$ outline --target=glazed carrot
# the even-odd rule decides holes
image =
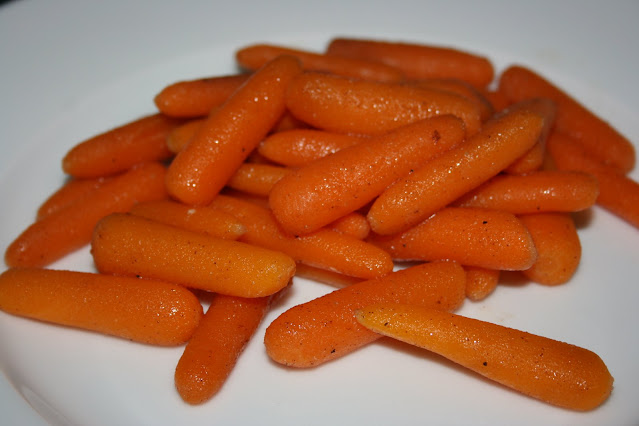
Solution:
[[[167,136],[166,143],[168,148],[172,153],[176,154],[181,151],[184,147],[194,136],[201,127],[205,120],[205,118],[200,118],[196,119],[193,119],[173,129]]]
[[[521,66],[511,66],[502,73],[499,82],[499,89],[512,101],[518,101],[534,97],[542,97],[550,99],[556,103],[558,108],[555,126],[556,130],[569,135],[579,141],[586,151],[602,162],[623,172],[627,172],[634,167],[635,159],[635,151],[631,142],[622,135],[608,123],[581,104],[577,100],[561,89],[532,70]]]
[[[70,179],[47,198],[40,206],[37,211],[36,218],[38,220],[73,203],[92,192],[109,179],[109,178],[100,177],[91,179]]]
[[[289,57],[279,57],[259,70],[218,109],[211,114],[191,141],[176,157],[168,169],[167,178],[167,190],[173,197],[187,204],[200,205],[208,204],[222,188],[230,177],[281,117],[285,112],[284,93],[291,79],[301,71],[300,66],[296,59]]]
[[[391,234],[403,231],[417,224],[456,199],[493,177],[526,152],[536,143],[543,125],[543,118],[534,113],[526,111],[514,111],[488,121],[479,133],[434,159],[407,177],[399,180],[388,188],[375,200],[367,215],[373,231],[380,234]]]
[[[594,205],[599,193],[599,185],[597,179],[592,175],[584,172],[574,171],[539,171],[521,175],[498,175],[462,197],[454,203],[455,206],[466,207],[479,207],[503,210],[516,214],[521,214],[541,212],[574,212],[586,209]]]
[[[518,216],[530,233],[538,253],[537,259],[531,268],[522,271],[524,275],[534,282],[546,285],[557,285],[566,283],[574,274],[580,262],[581,256],[581,243],[572,217],[565,213],[538,213]]]
[[[394,260],[415,260],[428,261],[450,259],[465,265],[501,270],[522,270],[530,268],[537,258],[537,253],[532,239],[527,229],[515,215],[503,211],[477,208],[455,208],[451,207],[442,209],[420,224],[402,233],[388,236],[372,235],[370,241],[390,253]]]
[[[268,308],[270,297],[256,298],[251,299],[220,295],[216,295],[193,335],[186,346],[176,368],[174,378],[176,387],[183,400],[190,404],[200,404],[212,398],[221,388],[232,371],[239,357],[260,323]]]
[[[286,104],[291,113],[298,118],[316,128],[338,133],[379,134],[419,120],[440,115],[452,114],[462,119],[466,126],[467,135],[475,134],[481,125],[480,110],[474,103],[463,97],[449,92],[433,89],[411,87],[406,85],[359,80],[317,72],[305,72],[292,81],[286,94]]]
[[[160,200],[140,203],[132,207],[129,212],[132,214],[191,231],[203,233],[215,237],[224,239],[235,240],[239,238],[242,234],[246,232],[246,228],[243,224],[230,214],[214,209],[207,207],[196,207],[184,205],[180,203],[168,200]]]
[[[492,105],[493,109],[497,112],[507,108],[507,107],[513,103],[506,97],[504,93],[498,90],[488,89],[479,89],[485,99]]]
[[[469,100],[476,104],[480,112],[480,117],[482,121],[484,121],[491,117],[495,112],[492,105],[483,95],[480,90],[473,86],[469,83],[459,79],[451,78],[432,78],[428,79],[411,80],[406,83],[416,87],[422,87],[452,92]]]
[[[236,53],[236,59],[240,66],[253,72],[268,62],[282,55],[292,56],[300,60],[304,70],[321,71],[343,76],[377,81],[396,82],[403,80],[404,76],[402,72],[394,67],[377,62],[337,56],[332,56],[300,49],[268,44],[255,44],[239,49]]]
[[[307,265],[303,263],[297,263],[295,276],[308,279],[322,283],[338,287],[343,287],[357,283],[362,281],[362,279],[352,277],[332,271]]]
[[[8,269],[0,275],[0,309],[11,314],[38,320],[98,332],[148,344],[165,346],[180,345],[187,341],[196,329],[202,315],[202,307],[198,299],[188,289],[166,282],[79,272],[33,268]]]
[[[434,352],[481,375],[524,394],[551,404],[574,410],[585,411],[596,408],[608,398],[612,390],[613,378],[605,364],[598,355],[584,348],[495,324],[454,314],[412,305],[378,305],[361,308],[356,314],[357,321],[362,325],[376,332]]]
[[[96,226],[91,246],[91,252],[97,268],[103,273],[159,279],[217,293],[243,297],[262,297],[275,293],[287,285],[295,270],[295,263],[290,257],[278,252],[238,242],[221,239],[167,225],[144,218],[126,214],[113,214],[102,219]]]
[[[206,116],[210,113],[212,109],[224,103],[250,76],[250,74],[240,74],[236,75],[219,76],[185,81],[176,82],[170,85],[161,90],[154,99],[154,101],[159,111],[168,116],[189,118],[202,117]]]
[[[284,177],[291,173],[293,169],[267,164],[263,164],[243,163],[236,171],[227,182],[227,186],[234,189],[255,195],[267,197],[274,185]]]
[[[496,288],[499,282],[500,272],[499,270],[489,269],[471,266],[463,266],[466,273],[466,285],[465,289],[466,297],[472,301],[476,302],[484,299],[490,295]]]
[[[594,175],[599,183],[599,194],[596,203],[639,229],[639,183],[613,168],[603,165],[586,153],[584,149],[572,138],[557,132],[553,132],[548,141],[548,151],[555,165],[561,170],[580,170]]]
[[[329,228],[338,232],[363,240],[370,234],[370,226],[366,218],[362,213],[356,212],[352,212],[347,214],[328,225]]]
[[[405,42],[394,42],[378,40],[343,38],[334,38],[330,43],[326,52],[331,55],[376,61],[393,66],[403,71],[407,78],[413,79],[436,78],[456,78],[467,82],[477,87],[484,87],[492,81],[494,76],[494,69],[491,63],[487,58],[471,53],[447,47]]]
[[[306,234],[326,225],[344,215],[365,206],[393,182],[409,173],[414,169],[424,165],[430,159],[460,143],[464,137],[464,129],[462,121],[452,116],[440,116],[418,121],[395,129],[385,134],[377,136],[366,142],[346,148],[308,164],[294,171],[275,184],[269,195],[269,203],[274,214],[279,222],[286,231],[293,234]]]
[[[305,123],[293,116],[289,111],[285,111],[284,115],[282,116],[271,130],[271,133],[275,133],[297,129],[305,129],[310,127]]]
[[[219,194],[210,205],[231,214],[243,222],[248,231],[240,237],[240,241],[286,253],[298,262],[348,275],[365,279],[375,278],[386,274],[392,271],[394,265],[389,255],[383,250],[373,245],[350,236],[328,229],[322,229],[304,236],[295,236],[284,233],[269,210],[251,202]]]
[[[111,175],[126,171],[136,164],[153,161],[161,161],[169,158],[173,155],[166,146],[166,139],[169,133],[180,124],[180,120],[169,118],[160,114],[155,114],[137,120],[91,138],[73,147],[65,156],[62,161],[63,171],[76,178],[93,178]]]
[[[296,129],[294,130],[284,131],[272,134],[262,141],[258,147],[258,152],[273,162],[287,166],[300,166],[361,142],[369,138],[359,136],[328,132],[314,129]]]
[[[134,168],[124,174],[115,176],[92,192],[73,203],[33,223],[14,240],[5,252],[5,263],[10,267],[43,267],[61,258],[67,254],[89,243],[95,225],[103,217],[111,213],[128,211],[137,202],[165,199],[167,195],[164,184],[165,168],[157,163],[147,163]]]
[[[288,309],[272,322],[267,329],[264,338],[266,350],[271,359],[284,365],[302,368],[313,367],[343,356],[377,339],[379,335],[358,324],[354,316],[354,311],[364,306],[375,303],[411,303],[443,310],[455,310],[462,304],[464,299],[465,275],[461,266],[452,262],[440,262],[423,264],[395,272],[378,279],[360,282],[334,291],[321,297]]]

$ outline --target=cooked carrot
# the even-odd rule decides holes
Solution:
[[[287,285],[295,270],[295,263],[290,257],[282,253],[238,242],[211,237],[201,233],[189,231],[129,214],[113,214],[102,219],[96,226],[90,249],[99,272],[163,280],[217,293],[243,297],[262,297],[275,293]]]
[[[190,141],[203,125],[205,118],[199,118],[190,120],[172,130],[167,136],[166,144],[169,150],[175,154],[181,151],[184,147]]]
[[[293,169],[267,164],[263,164],[243,163],[236,171],[227,182],[227,186],[234,189],[255,195],[267,197],[274,185],[284,177],[291,173]]]
[[[452,262],[439,262],[418,265],[389,274],[379,279],[360,282],[334,291],[314,300],[290,308],[273,321],[266,330],[264,341],[268,355],[276,362],[290,366],[302,368],[316,366],[343,356],[377,339],[379,335],[358,324],[354,316],[354,311],[364,306],[375,303],[411,303],[443,310],[455,310],[462,304],[464,299],[465,275],[461,266]]]
[[[599,194],[596,203],[639,229],[639,183],[611,167],[602,165],[588,154],[574,139],[559,132],[553,132],[548,141],[548,149],[554,163],[561,170],[580,170],[594,175],[599,183]]]
[[[566,283],[574,274],[580,262],[581,256],[581,243],[572,217],[565,213],[538,213],[518,216],[530,233],[538,253],[537,261],[529,269],[522,271],[524,275],[534,282],[546,285],[557,285]]]
[[[370,234],[370,226],[366,218],[362,213],[356,212],[352,212],[345,215],[328,225],[329,228],[347,235],[350,235],[361,240],[365,239]]]
[[[480,112],[480,117],[483,122],[493,115],[495,111],[492,105],[483,95],[478,89],[467,82],[456,78],[428,78],[430,79],[411,80],[406,83],[414,86],[441,90],[451,92],[466,98],[476,104]]]
[[[466,273],[466,283],[465,292],[468,299],[475,302],[483,300],[491,294],[496,288],[499,282],[500,272],[499,270],[489,269],[471,266],[463,266]]]
[[[102,177],[90,179],[71,179],[66,182],[47,198],[40,206],[37,211],[36,218],[38,220],[73,203],[92,192],[109,179],[108,177]]]
[[[286,88],[293,77],[302,71],[296,59],[283,56],[272,61],[255,73],[219,108],[210,115],[188,145],[177,155],[169,167],[167,175],[167,190],[173,197],[187,204],[200,205],[208,204],[222,188],[237,169],[285,112],[284,95]]]
[[[255,44],[239,49],[236,53],[236,59],[240,66],[253,72],[268,62],[282,55],[293,56],[300,60],[303,69],[330,73],[343,76],[377,81],[398,82],[404,79],[403,72],[394,67],[377,62],[344,57],[334,56],[293,48],[269,44]]]
[[[301,167],[283,178],[274,186],[269,195],[269,203],[275,216],[286,231],[293,234],[306,234],[314,231],[346,214],[365,206],[397,179],[409,174],[412,170],[424,165],[430,159],[460,143],[464,137],[464,128],[461,120],[452,116],[439,116],[408,124],[376,137],[366,142],[346,148]]]
[[[368,139],[360,136],[334,133],[313,129],[293,129],[295,130],[284,131],[272,134],[262,141],[258,147],[258,152],[273,162],[287,166],[300,166],[361,142]]]
[[[229,213],[242,221],[247,228],[247,232],[240,237],[240,241],[283,252],[299,262],[351,276],[366,279],[376,278],[392,271],[394,266],[389,254],[380,248],[351,236],[328,229],[322,229],[304,236],[294,236],[284,233],[273,216],[271,211],[263,207],[248,201],[223,195],[219,195],[212,201],[211,206]]]
[[[292,115],[289,111],[285,111],[284,115],[282,116],[271,130],[270,133],[274,133],[292,130],[299,129],[304,129],[309,128],[308,124],[303,122]]]
[[[523,111],[514,111],[488,121],[479,133],[434,159],[407,177],[399,180],[388,188],[375,200],[367,215],[373,231],[380,234],[391,234],[403,231],[419,223],[437,211],[496,175],[531,148],[538,139],[544,119],[533,112]]]
[[[584,172],[574,171],[539,171],[521,175],[498,175],[457,200],[453,205],[463,207],[479,207],[504,210],[516,214],[521,214],[541,212],[574,212],[583,210],[593,206],[599,193],[599,185],[597,179],[592,175]]]
[[[149,344],[167,346],[183,344],[191,337],[202,316],[202,307],[198,299],[188,289],[166,282],[79,272],[33,268],[16,268],[7,270],[0,275],[0,309],[11,314],[38,320],[97,332]]]
[[[169,133],[182,122],[159,114],[155,114],[137,120],[101,134],[76,145],[66,154],[62,161],[63,171],[76,178],[93,178],[112,175],[128,170],[136,164],[153,161],[162,161],[173,156],[166,146],[166,139]]]
[[[569,135],[577,140],[592,155],[600,161],[623,172],[627,172],[633,168],[635,163],[635,151],[632,143],[606,122],[567,93],[532,70],[521,66],[511,66],[502,73],[499,83],[499,89],[513,102],[535,97],[543,97],[553,100],[558,107],[555,125],[556,130]]]
[[[513,103],[506,97],[504,93],[498,90],[494,89],[479,89],[485,99],[489,101],[493,108],[495,112],[501,111]]]
[[[215,295],[206,313],[185,348],[176,368],[174,378],[176,387],[183,400],[190,404],[200,404],[212,398],[221,388],[232,371],[238,359],[260,323],[268,308],[270,297],[256,298],[251,299],[220,295]]]
[[[537,258],[537,253],[532,239],[527,229],[515,215],[504,211],[476,208],[455,208],[451,207],[442,209],[420,224],[402,233],[388,236],[372,235],[370,241],[390,253],[394,260],[417,260],[428,261],[450,259],[465,265],[501,270],[522,270],[530,268]]]
[[[168,116],[190,118],[203,117],[209,115],[212,109],[223,104],[250,76],[250,74],[240,74],[234,75],[220,76],[177,82],[170,85],[161,90],[154,99],[154,101],[160,112]]]
[[[608,398],[612,390],[613,378],[605,364],[599,356],[589,350],[566,343],[495,324],[450,313],[413,305],[401,305],[379,304],[361,308],[356,314],[357,321],[362,325],[376,332],[434,352],[481,375],[524,394],[551,404],[574,410],[585,411],[596,408]]]
[[[352,79],[329,74],[314,72],[305,72],[292,81],[286,94],[286,104],[292,114],[303,121],[319,129],[340,133],[371,134],[379,134],[419,120],[439,115],[453,114],[465,122],[467,135],[475,134],[481,125],[480,110],[474,103],[463,97],[449,92],[433,89],[412,87],[405,85]]]
[[[134,215],[143,217],[163,223],[196,232],[200,232],[215,237],[224,239],[235,240],[239,238],[242,234],[246,232],[246,227],[238,220],[233,216],[225,212],[207,207],[199,207],[189,206],[176,202],[168,200],[160,200],[141,203],[137,204],[131,208],[129,212]]]
[[[477,87],[484,87],[492,81],[494,76],[494,69],[491,63],[487,58],[471,53],[448,47],[406,42],[396,42],[366,39],[336,38],[330,42],[326,52],[331,55],[378,61],[395,67],[403,71],[407,78],[413,79],[434,78],[455,78],[463,80]]]
[[[343,287],[357,283],[362,281],[362,279],[345,275],[343,274],[325,269],[310,266],[300,262],[297,264],[295,276],[308,279],[322,283],[338,287]]]
[[[10,267],[43,267],[61,258],[67,254],[89,243],[95,225],[103,217],[111,213],[128,211],[135,203],[163,199],[167,196],[164,184],[165,168],[157,163],[147,163],[134,168],[126,173],[114,177],[89,194],[69,205],[33,223],[14,240],[5,252],[5,263]]]

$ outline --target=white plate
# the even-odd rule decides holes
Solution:
[[[152,98],[164,85],[178,80],[233,71],[233,49],[252,42],[268,41],[321,49],[333,35],[351,35],[410,40],[452,45],[489,55],[500,68],[514,61],[532,66],[573,93],[636,142],[639,138],[639,87],[636,83],[639,59],[634,43],[639,39],[639,2],[511,2],[342,1],[326,0],[310,4],[296,1],[220,2],[20,0],[0,7],[0,198],[1,202],[0,245],[3,249],[32,219],[39,203],[64,180],[59,161],[71,146],[87,137],[152,111]],[[301,371],[279,367],[268,360],[260,340],[266,325],[288,306],[322,294],[332,288],[298,280],[289,298],[270,313],[219,395],[198,408],[183,404],[173,387],[173,371],[182,348],[155,348],[74,330],[50,326],[0,313],[0,365],[5,376],[0,378],[0,411],[3,424],[151,425],[195,424],[458,424],[636,424],[639,418],[635,384],[639,381],[638,290],[637,273],[639,231],[595,207],[580,230],[583,246],[583,263],[571,283],[554,289],[535,285],[503,285],[482,303],[466,303],[461,313],[580,345],[599,353],[616,379],[612,396],[601,408],[589,413],[577,413],[549,406],[498,386],[426,353],[388,342],[369,346],[349,356],[313,370]],[[59,268],[93,270],[86,248],[52,266]]]

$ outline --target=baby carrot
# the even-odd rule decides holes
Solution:
[[[479,207],[503,210],[516,214],[543,212],[574,212],[586,209],[594,205],[599,193],[599,185],[597,179],[592,175],[584,172],[574,171],[539,171],[521,175],[498,175],[457,200],[453,205],[463,207]]]
[[[291,173],[293,169],[267,164],[243,163],[230,178],[226,185],[233,189],[255,195],[267,197],[274,185],[284,177]]]
[[[293,116],[289,111],[285,111],[285,112],[282,116],[277,122],[271,130],[271,133],[275,133],[279,132],[292,130],[297,129],[304,129],[308,128],[308,124],[305,123]]]
[[[402,233],[388,236],[372,235],[370,241],[390,253],[394,260],[415,260],[428,261],[450,259],[465,265],[501,270],[522,270],[530,268],[535,262],[537,255],[534,243],[527,229],[515,215],[504,211],[476,208],[458,208],[450,207],[442,209],[420,224]]]
[[[139,203],[130,209],[129,213],[149,219],[195,232],[200,232],[215,237],[224,239],[235,240],[239,238],[242,234],[246,232],[246,227],[238,220],[233,216],[225,212],[207,207],[199,207],[189,206],[169,200],[154,201]]]
[[[230,177],[275,124],[285,111],[284,93],[291,79],[301,71],[298,61],[290,57],[279,57],[266,65],[254,74],[219,108],[210,115],[191,141],[174,159],[168,170],[166,183],[168,191],[173,197],[187,204],[202,205],[209,203],[222,188]]]
[[[328,229],[321,229],[311,234],[300,236],[295,236],[284,233],[273,216],[271,211],[266,208],[251,202],[223,195],[219,195],[212,201],[211,206],[229,213],[242,221],[247,228],[247,232],[240,237],[240,241],[286,253],[298,262],[342,273],[346,275],[367,279],[375,278],[386,274],[392,271],[394,266],[389,254],[374,245],[348,235]]]
[[[95,225],[103,217],[111,213],[128,211],[137,202],[165,199],[167,195],[164,184],[165,168],[157,163],[147,163],[134,168],[124,174],[113,177],[92,192],[73,203],[33,223],[14,240],[5,252],[5,263],[10,267],[43,267],[61,258],[67,254],[89,243]]]
[[[206,313],[185,348],[176,368],[174,378],[176,387],[183,400],[190,404],[200,404],[212,398],[221,388],[232,371],[239,357],[260,323],[268,308],[270,297],[255,298],[251,299],[220,295],[215,295]]]
[[[448,92],[435,89],[412,87],[407,85],[350,79],[345,77],[315,72],[305,72],[292,81],[286,94],[286,105],[293,115],[316,128],[338,133],[379,134],[419,120],[440,115],[452,114],[462,119],[466,126],[467,136],[476,133],[481,124],[481,115],[478,106],[464,97]]]
[[[448,47],[406,42],[396,42],[366,39],[336,38],[330,42],[326,52],[331,55],[377,61],[393,66],[403,71],[407,78],[412,79],[437,78],[456,78],[467,82],[477,87],[484,87],[492,81],[494,76],[494,69],[491,63],[487,58],[471,53]]]
[[[489,269],[472,266],[463,266],[466,273],[466,287],[465,289],[466,297],[472,301],[476,302],[484,299],[490,295],[496,288],[499,282],[500,272],[499,270]]]
[[[166,282],[72,271],[31,268],[8,269],[0,275],[0,309],[11,314],[38,320],[98,332],[148,344],[167,346],[183,344],[191,337],[202,316],[202,307],[195,295],[185,288]]]
[[[403,231],[427,218],[435,212],[496,175],[531,148],[538,139],[544,121],[542,117],[530,111],[512,111],[487,121],[479,133],[430,161],[423,167],[406,177],[399,180],[388,188],[375,200],[367,215],[373,231],[380,234],[391,234]]]
[[[328,225],[329,228],[338,232],[348,235],[350,235],[361,240],[365,239],[370,234],[370,226],[366,218],[362,213],[356,212],[352,212],[347,214]]]
[[[336,272],[307,265],[303,263],[298,263],[297,266],[295,276],[304,278],[338,287],[343,287],[363,281],[361,278],[352,277]]]
[[[304,70],[321,71],[343,76],[377,81],[396,82],[403,80],[404,76],[400,70],[394,67],[377,62],[345,57],[322,54],[304,50],[269,44],[255,44],[239,49],[236,53],[236,59],[241,67],[253,71],[261,67],[266,63],[282,55],[292,56],[300,60]]]
[[[429,79],[412,80],[407,82],[407,84],[414,86],[434,89],[451,92],[466,98],[477,105],[480,112],[480,117],[482,121],[484,121],[491,117],[495,112],[492,105],[483,95],[478,89],[469,83],[459,79],[451,78],[431,78]]]
[[[369,304],[378,303],[411,303],[443,310],[455,310],[462,304],[464,299],[465,275],[461,266],[452,262],[437,262],[418,265],[392,273],[378,279],[360,282],[334,291],[316,299],[293,307],[283,313],[270,324],[266,331],[264,338],[267,354],[275,361],[284,365],[302,368],[313,367],[345,355],[377,339],[379,335],[358,324],[354,316],[354,311]]]
[[[154,101],[159,111],[168,116],[188,118],[204,117],[208,115],[212,109],[222,104],[249,78],[250,74],[240,74],[234,75],[220,76],[177,82],[170,85],[161,90],[154,99]]]
[[[184,147],[194,136],[201,127],[205,120],[205,118],[199,118],[190,120],[172,130],[167,136],[166,143],[168,148],[172,153],[176,154],[181,151]]]
[[[174,156],[167,148],[166,139],[169,133],[182,122],[159,114],[153,114],[116,128],[96,136],[74,146],[65,156],[62,161],[63,171],[76,178],[94,178],[116,174],[127,170],[136,164],[153,161],[161,161]]]
[[[557,115],[555,125],[555,129],[572,137],[579,141],[588,152],[603,163],[614,167],[623,172],[628,172],[634,167],[635,159],[635,151],[631,142],[622,135],[608,123],[588,109],[567,93],[532,70],[521,66],[511,66],[502,73],[499,82],[499,89],[512,101],[519,101],[534,97],[542,97],[550,99],[557,104]]]
[[[452,116],[438,116],[409,124],[375,137],[365,143],[358,144],[312,162],[294,171],[275,184],[269,195],[269,203],[274,214],[284,229],[291,234],[305,234],[318,229],[346,214],[365,206],[397,179],[409,174],[412,170],[424,165],[427,161],[461,142],[464,137],[464,129],[462,121]]]
[[[529,269],[522,271],[524,275],[534,282],[546,285],[557,285],[565,283],[573,276],[580,262],[581,256],[581,243],[573,220],[570,215],[563,213],[537,213],[518,216],[529,232],[537,250],[538,256],[536,262]]]
[[[360,136],[334,133],[313,129],[296,129],[287,131],[278,132],[271,135],[261,142],[257,149],[260,154],[272,161],[287,166],[301,166],[305,164],[361,142],[368,139]]]
[[[361,308],[356,314],[357,321],[362,325],[376,332],[434,352],[483,376],[524,394],[551,404],[574,410],[583,411],[594,409],[605,401],[612,391],[613,379],[604,363],[598,355],[584,348],[495,324],[454,314],[412,305],[378,304]]]
[[[234,241],[211,237],[207,235],[182,229],[128,214],[114,214],[106,217],[97,224],[92,241],[91,250],[95,264],[99,272],[164,280],[199,289],[241,297],[262,297],[275,293],[287,285],[295,270],[295,262],[289,257],[282,253]]]
[[[70,179],[47,198],[40,206],[37,211],[36,218],[38,220],[56,211],[68,206],[73,203],[92,192],[109,179],[108,177],[101,177],[90,179]]]

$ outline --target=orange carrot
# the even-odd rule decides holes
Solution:
[[[581,243],[573,220],[570,215],[563,213],[541,213],[518,216],[530,233],[538,253],[537,261],[529,269],[522,271],[524,275],[534,282],[546,285],[557,285],[565,283],[573,276],[580,262],[581,256]]]
[[[239,49],[236,53],[236,59],[240,66],[251,71],[256,70],[277,57],[282,55],[293,56],[300,60],[303,69],[330,73],[343,76],[377,81],[398,82],[403,80],[404,76],[402,72],[394,67],[377,62],[337,56],[332,56],[299,49],[267,44],[255,44]]]
[[[251,202],[223,195],[219,195],[212,201],[211,206],[229,213],[242,221],[247,228],[247,232],[240,237],[240,241],[283,252],[299,262],[351,276],[366,279],[376,278],[392,271],[393,263],[389,255],[383,250],[373,245],[351,236],[327,229],[321,229],[311,234],[303,236],[294,236],[284,233],[269,210]]]
[[[265,333],[264,341],[268,355],[275,361],[284,365],[302,368],[313,367],[343,356],[379,338],[378,334],[370,331],[356,322],[354,315],[354,311],[364,306],[375,303],[411,303],[443,310],[455,310],[462,304],[464,299],[465,274],[461,266],[452,262],[440,262],[420,265],[389,274],[379,279],[360,282],[334,291],[321,297],[291,308],[283,313],[270,324]]]
[[[91,249],[94,261],[99,271],[105,273],[158,279],[181,284],[190,287],[240,297],[262,297],[275,293],[287,285],[295,270],[295,261],[282,253],[234,241],[225,240],[167,225],[144,218],[126,214],[113,214],[102,219],[95,228]]]
[[[524,394],[551,404],[574,410],[585,411],[596,408],[608,398],[612,390],[613,378],[601,358],[591,351],[566,343],[491,323],[419,306],[380,304],[361,308],[356,314],[357,322],[373,331],[434,352],[483,376]]]
[[[287,166],[300,166],[361,142],[368,139],[364,137],[329,132],[313,129],[296,129],[294,130],[284,131],[272,134],[262,141],[258,147],[258,152],[273,162]]]
[[[328,225],[330,229],[349,235],[361,240],[365,239],[370,234],[370,226],[365,216],[358,212],[352,212],[345,215]]]
[[[159,114],[155,114],[137,120],[91,138],[73,147],[65,156],[62,161],[63,171],[76,178],[94,178],[116,174],[128,170],[136,164],[153,161],[162,161],[173,156],[166,146],[166,139],[169,133],[182,122]]]
[[[467,136],[476,133],[481,124],[481,115],[477,105],[465,98],[449,92],[433,89],[411,87],[406,85],[359,80],[316,72],[305,72],[292,81],[286,94],[286,104],[292,114],[303,121],[317,128],[338,133],[379,134],[419,120],[439,115],[452,114],[462,119],[466,126]]]
[[[261,164],[243,163],[230,178],[226,185],[231,188],[251,194],[261,196],[267,197],[274,185],[284,177],[291,173],[293,169],[267,164]]]
[[[68,206],[73,203],[92,192],[109,179],[104,177],[90,179],[70,179],[59,188],[44,201],[37,210],[36,219],[40,219],[56,211]]]
[[[464,207],[479,207],[504,210],[516,214],[521,214],[541,212],[574,212],[586,209],[594,205],[599,193],[599,187],[597,179],[592,175],[584,172],[574,171],[539,171],[521,175],[498,175],[457,200],[454,205]]]
[[[407,78],[413,79],[434,78],[455,78],[463,80],[477,87],[484,87],[492,81],[494,76],[494,69],[491,63],[487,58],[453,48],[415,43],[403,42],[394,42],[377,40],[345,38],[336,38],[331,41],[326,52],[331,55],[377,61],[393,66],[403,71]]]
[[[160,112],[168,116],[189,118],[202,117],[206,116],[210,113],[212,109],[224,103],[250,76],[250,74],[239,74],[206,78],[177,82],[165,87],[161,92],[156,95],[154,101]]]
[[[414,169],[424,165],[427,161],[462,141],[464,137],[463,123],[458,118],[451,116],[440,116],[415,122],[378,136],[367,142],[349,147],[308,164],[294,171],[274,185],[269,195],[269,203],[275,216],[286,231],[293,234],[305,234],[314,231],[346,214],[365,206],[393,182],[409,173]]]
[[[193,335],[189,341],[177,365],[174,378],[176,387],[183,400],[190,404],[200,404],[212,398],[221,388],[232,371],[239,357],[260,323],[268,308],[270,297],[256,298],[251,299],[220,295],[216,295]]]
[[[530,268],[537,258],[537,253],[532,239],[527,229],[515,215],[503,211],[477,208],[451,208],[442,209],[420,224],[402,233],[388,236],[372,235],[370,241],[389,252],[394,260],[413,260],[430,261],[447,259],[457,261],[461,264],[499,270],[522,270]]]
[[[513,103],[506,97],[504,93],[498,90],[488,89],[479,89],[485,99],[489,101],[493,108],[495,112],[501,111]]]
[[[635,151],[631,142],[622,135],[608,123],[596,115],[563,90],[530,69],[520,66],[511,66],[502,73],[499,83],[499,89],[512,101],[518,101],[534,97],[542,97],[552,99],[558,106],[555,129],[574,138],[592,155],[600,161],[623,172],[627,172],[634,167],[635,159]]]
[[[483,95],[480,90],[473,86],[469,83],[459,79],[451,78],[429,78],[431,79],[412,80],[407,82],[407,84],[414,86],[434,89],[451,92],[466,98],[477,105],[480,112],[480,117],[482,121],[484,121],[491,117],[495,112],[492,105]]]
[[[295,117],[288,111],[285,111],[284,115],[282,116],[271,130],[270,132],[274,133],[292,130],[297,129],[304,129],[308,128],[308,125]]]
[[[33,268],[8,269],[0,275],[0,309],[11,314],[38,320],[97,332],[149,344],[167,346],[183,344],[191,337],[202,316],[202,307],[198,299],[187,289],[166,282],[79,272]]]
[[[303,263],[297,263],[295,276],[308,279],[322,283],[338,287],[343,287],[357,283],[362,281],[362,279],[352,277],[336,272],[307,265]]]
[[[558,168],[564,170],[580,170],[594,175],[599,182],[599,194],[596,203],[639,229],[639,183],[614,169],[601,164],[586,153],[584,149],[572,138],[554,131],[548,141],[548,149],[553,161]]]
[[[170,195],[187,204],[199,205],[208,204],[222,188],[235,171],[265,136],[283,114],[285,110],[284,93],[291,79],[301,71],[299,63],[292,57],[279,57],[259,70],[218,109],[211,114],[191,141],[176,157],[168,169],[167,180],[167,188]]]
[[[383,192],[372,205],[367,215],[373,231],[380,234],[391,234],[403,231],[427,218],[435,212],[496,175],[531,148],[538,139],[544,120],[537,114],[527,111],[513,111],[488,121],[479,133],[448,151],[440,155],[407,177],[399,180]]]
[[[168,149],[173,153],[176,154],[182,150],[186,144],[190,141],[203,125],[205,118],[199,118],[197,119],[193,119],[173,129],[167,136],[166,144]]]
[[[472,301],[476,302],[484,299],[490,295],[496,288],[499,282],[500,272],[499,270],[489,269],[471,266],[463,266],[466,273],[466,285],[465,289],[466,297]]]
[[[103,217],[111,213],[128,211],[135,203],[167,198],[164,184],[165,168],[157,163],[147,163],[134,168],[126,173],[114,177],[89,194],[69,205],[33,223],[14,240],[5,252],[5,263],[10,267],[43,267],[61,258],[67,254],[89,243],[95,225]]]
[[[184,205],[173,201],[165,200],[140,203],[132,207],[129,212],[134,215],[143,217],[163,223],[196,232],[200,232],[215,237],[224,239],[235,240],[239,238],[242,234],[246,232],[246,227],[232,215],[218,210],[207,207],[196,207]]]

